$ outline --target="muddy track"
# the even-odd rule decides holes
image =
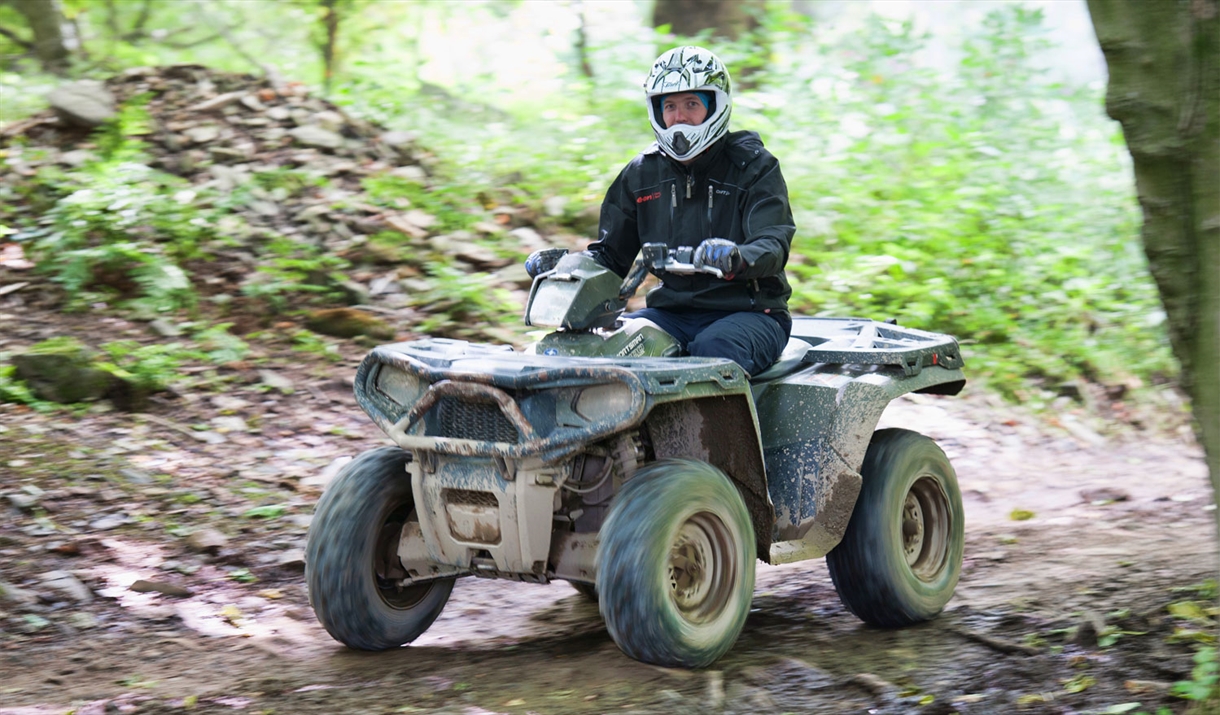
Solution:
[[[337,459],[383,443],[355,408],[347,382],[362,349],[349,344],[346,362],[326,363],[268,339],[258,354],[296,385],[292,395],[268,391],[252,366],[219,370],[213,392],[157,400],[149,416],[100,411],[43,415],[0,404],[0,493],[37,495],[36,502],[8,499],[0,526],[0,667],[0,714],[218,712],[245,713],[781,713],[785,712],[962,713],[1076,713],[1140,702],[1128,712],[1184,711],[1189,703],[1168,693],[1172,682],[1190,678],[1194,649],[1215,626],[1201,583],[1214,576],[1217,561],[1211,500],[1200,452],[1186,440],[1126,433],[1116,438],[1056,427],[980,396],[903,398],[888,409],[881,426],[905,426],[935,437],[956,465],[967,511],[966,562],[956,596],[940,619],[895,632],[865,627],[840,605],[822,560],[775,567],[760,566],[753,609],[738,644],[711,669],[693,672],[657,668],[629,660],[614,647],[594,606],[564,583],[534,585],[463,578],[439,620],[414,645],[388,653],[353,653],[330,639],[310,613],[295,551],[301,547],[322,472]],[[116,320],[105,326],[34,314],[1,350],[35,342],[48,329],[106,332],[105,340],[139,327]],[[224,545],[198,552],[168,522],[195,529],[211,524],[226,536]],[[251,518],[250,509],[272,500],[283,509],[278,519]],[[130,590],[137,579],[181,588],[173,593]],[[240,417],[248,429],[216,429],[218,416]],[[221,434],[221,441],[200,440],[200,430]]]

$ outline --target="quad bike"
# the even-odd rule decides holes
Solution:
[[[621,320],[627,301],[648,273],[716,272],[692,265],[689,250],[649,244],[624,282],[584,254],[567,254],[532,283],[525,323],[558,328],[525,351],[437,338],[379,346],[364,359],[355,378],[356,401],[397,446],[369,450],[347,464],[322,495],[308,534],[306,574],[312,607],[329,634],[353,649],[379,650],[411,642],[427,630],[445,606],[457,578],[471,575],[540,583],[563,579],[596,600],[614,642],[631,658],[665,666],[704,667],[726,653],[742,630],[752,600],[756,558],[774,565],[825,556],[838,596],[849,610],[868,624],[899,628],[937,615],[955,591],[963,556],[963,506],[954,470],[942,450],[926,436],[902,429],[873,430],[889,400],[909,392],[956,395],[964,384],[960,349],[952,337],[864,319],[795,317],[790,341],[776,364],[752,378],[731,360],[680,356],[677,341],[646,320]]]

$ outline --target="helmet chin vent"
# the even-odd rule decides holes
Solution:
[[[676,153],[682,155],[686,154],[690,149],[690,144],[684,134],[680,132],[674,134],[673,142],[673,146]]]

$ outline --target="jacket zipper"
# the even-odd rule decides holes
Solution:
[[[687,178],[686,187],[686,198],[692,198],[693,176],[688,174],[686,178]]]
[[[671,186],[671,209],[677,207],[677,203],[676,184]],[[672,210],[671,215],[672,217]]]

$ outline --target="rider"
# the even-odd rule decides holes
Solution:
[[[672,248],[693,247],[695,266],[713,266],[723,273],[722,279],[706,273],[684,275],[660,273],[661,284],[647,295],[647,308],[624,317],[648,319],[673,336],[691,356],[724,357],[735,361],[750,375],[758,375],[779,357],[792,329],[786,301],[792,292],[783,273],[795,228],[778,160],[765,149],[757,132],[727,132],[731,106],[729,73],[717,56],[704,48],[688,46],[665,51],[654,63],[644,85],[647,109],[657,141],[623,168],[601,205],[599,239],[586,248],[596,262],[624,277],[643,244],[660,242]],[[553,261],[536,254],[526,261],[532,276],[554,267]]]

